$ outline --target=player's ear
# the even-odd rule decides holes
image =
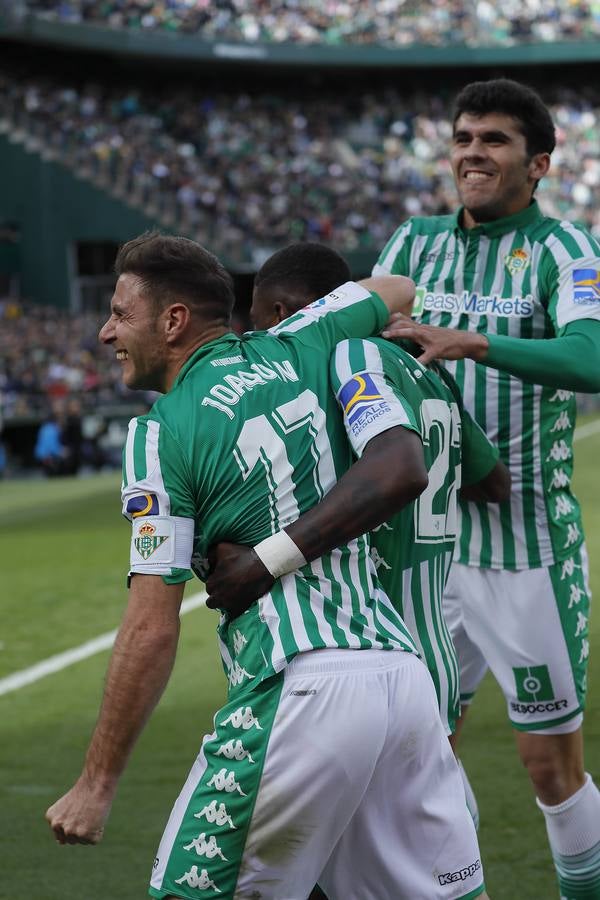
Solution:
[[[176,340],[184,333],[188,326],[191,318],[191,313],[188,307],[182,303],[175,303],[168,306],[164,312],[164,331],[167,342],[171,343]]]
[[[278,324],[282,321],[288,318],[291,314],[290,310],[287,308],[286,304],[280,301],[275,301],[274,306],[275,321],[274,324]]]
[[[546,175],[550,167],[550,154],[546,153],[539,153],[532,156],[529,163],[529,175],[537,182]]]

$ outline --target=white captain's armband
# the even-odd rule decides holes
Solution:
[[[194,520],[185,517],[146,515],[132,519],[132,537],[130,555],[130,574],[145,574],[168,575],[175,569],[190,569],[193,548],[194,528]]]

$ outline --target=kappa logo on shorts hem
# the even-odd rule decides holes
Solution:
[[[469,878],[482,868],[480,859],[478,859],[471,864],[456,871],[438,875],[438,881],[442,886],[465,880]]]

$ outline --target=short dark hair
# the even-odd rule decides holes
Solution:
[[[273,286],[306,297],[306,304],[324,296],[340,285],[351,279],[351,273],[347,262],[341,255],[331,248],[318,242],[296,242],[274,253],[263,265],[255,276],[255,287],[267,288]]]
[[[526,140],[527,153],[530,157],[538,153],[552,153],[556,145],[555,127],[548,109],[537,92],[528,86],[512,80],[502,78],[470,83],[461,90],[454,101],[453,124],[454,130],[458,118],[464,113],[476,116],[482,116],[492,113],[500,113],[514,118]]]
[[[123,244],[118,251],[114,267],[117,275],[132,274],[139,278],[145,295],[160,309],[178,300],[186,302],[192,312],[211,322],[217,320],[228,323],[235,300],[232,277],[216,257],[196,242],[181,236],[165,235],[157,231],[148,231]]]

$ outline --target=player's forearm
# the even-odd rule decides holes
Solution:
[[[383,276],[375,276],[364,279],[357,283],[371,291],[377,293],[389,310],[390,314],[398,312],[410,317],[415,295],[415,283],[408,277],[396,275],[387,275]]]
[[[136,606],[132,611],[129,607],[116,639],[108,669],[100,714],[86,756],[83,774],[97,785],[103,785],[108,789],[113,788],[124,769],[136,741],[162,694],[170,676],[175,658],[179,632],[179,618],[177,614],[145,618],[139,613],[140,607]],[[133,586],[140,576],[133,579]]]
[[[488,348],[484,358],[479,359],[484,365],[501,370],[531,383],[541,384],[550,387],[592,393],[600,391],[600,322],[589,320],[569,324],[561,337],[547,340],[526,340],[506,336],[488,335]]]
[[[344,475],[320,503],[285,529],[308,562],[380,525],[414,499],[427,487],[427,475],[424,464],[420,439],[415,433],[397,426],[369,441],[363,455]]]

